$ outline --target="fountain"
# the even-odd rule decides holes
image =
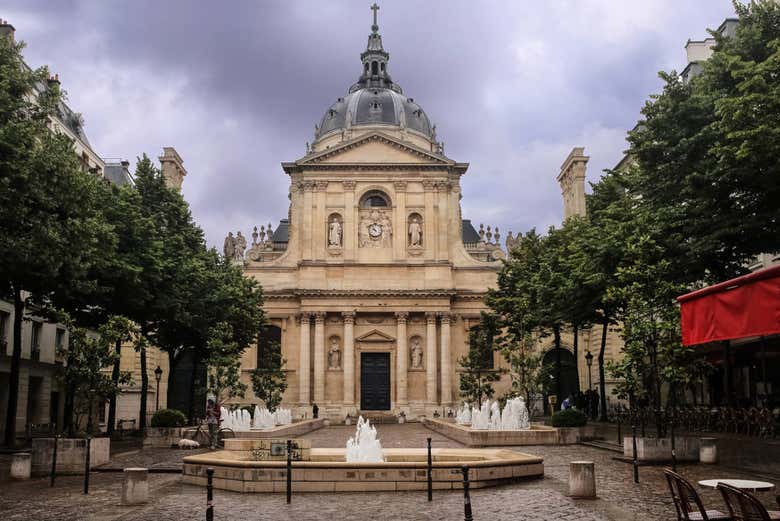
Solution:
[[[374,463],[385,462],[380,441],[377,438],[377,433],[376,428],[371,426],[369,421],[360,416],[358,420],[355,437],[348,440],[346,446],[346,463],[353,463],[359,462],[368,463]]]
[[[292,422],[292,414],[289,409],[279,408],[274,413],[274,417],[276,425],[290,425]]]
[[[270,429],[274,427],[276,423],[273,414],[271,413],[264,407],[262,409],[255,405],[255,410],[252,428],[257,429]]]
[[[460,425],[466,425],[471,424],[471,410],[467,402],[463,402],[463,404],[458,410],[456,417],[456,423]]]
[[[508,400],[505,405],[504,409],[501,416],[501,429],[506,430],[526,430],[531,428],[528,410],[525,404],[525,400],[521,397],[517,397]]]

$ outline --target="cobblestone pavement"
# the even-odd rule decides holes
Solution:
[[[640,520],[675,519],[661,468],[655,467],[640,467],[640,485],[632,483],[632,465],[612,460],[614,453],[584,446],[536,446],[515,448],[520,451],[545,457],[545,478],[495,488],[472,491],[474,519],[495,521],[542,520]],[[89,497],[81,493],[83,478],[78,476],[58,477],[56,487],[49,489],[47,480],[39,479],[18,483],[5,483],[0,486],[0,510],[4,520],[88,520],[100,521],[203,520],[205,515],[206,492],[204,488],[184,485],[177,474],[150,474],[150,503],[141,507],[120,507],[122,473],[96,473],[92,477]],[[215,494],[215,520],[359,520],[363,521],[406,520],[458,520],[463,518],[462,492],[435,492],[433,503],[427,503],[424,492],[394,493],[296,494],[291,505],[287,506],[283,495],[241,494],[217,490]],[[378,425],[380,437],[385,447],[424,447],[426,438],[431,436],[434,447],[458,447],[457,443],[425,429],[420,424]],[[567,497],[568,462],[583,459],[596,462],[598,500],[574,500]],[[112,466],[133,466],[174,465],[180,462],[183,451],[155,449],[122,456],[112,461]],[[317,447],[341,447],[353,432],[353,427],[335,426],[305,435]],[[759,477],[716,466],[681,465],[678,470],[692,481],[715,477]],[[724,508],[717,492],[700,489],[706,506],[713,508]],[[774,502],[774,493],[758,493],[770,508]]]

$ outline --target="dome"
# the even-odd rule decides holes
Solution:
[[[392,80],[388,70],[389,54],[384,50],[381,36],[378,31],[375,6],[371,6],[374,11],[374,20],[366,49],[361,55],[362,72],[357,82],[350,87],[346,97],[340,98],[326,111],[315,131],[315,141],[335,131],[339,131],[362,125],[386,125],[416,131],[422,134],[434,144],[436,140],[435,127],[431,125],[428,116],[414,100],[405,96],[401,87]]]
[[[423,110],[414,100],[391,88],[385,87],[364,87],[350,92],[345,98],[340,98],[326,111],[319,125],[316,137],[319,138],[335,130],[340,130],[355,126],[366,125],[388,125],[410,129],[420,132],[430,139],[434,139],[431,125],[428,117]]]

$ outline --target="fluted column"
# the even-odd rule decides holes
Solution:
[[[452,386],[451,379],[452,373],[451,351],[450,347],[451,339],[450,329],[451,315],[448,313],[441,313],[441,329],[440,334],[441,356],[440,366],[441,376],[441,401],[442,405],[450,405],[452,398]]]
[[[314,346],[314,402],[320,406],[324,400],[325,394],[325,335],[324,328],[325,312],[315,312],[315,319]]]
[[[437,344],[436,339],[436,313],[426,313],[426,397],[429,404],[437,404],[437,391],[436,386],[437,382],[436,359]]]
[[[344,327],[343,340],[344,338],[343,361],[343,399],[344,405],[350,407],[354,406],[355,398],[354,390],[355,388],[355,373],[354,366],[355,362],[354,351],[354,324],[355,312],[343,312]]]
[[[300,321],[300,326],[299,365],[298,369],[299,375],[299,394],[301,405],[308,405],[310,402],[310,322],[311,314],[307,312],[302,312],[299,317]]]
[[[408,404],[407,381],[407,370],[409,358],[407,340],[407,326],[408,312],[396,312],[397,326],[397,342],[396,365],[396,400],[398,406],[405,406]]]

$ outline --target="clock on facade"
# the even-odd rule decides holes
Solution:
[[[381,237],[382,233],[382,227],[381,225],[377,223],[373,223],[368,227],[369,235],[373,238],[377,238]]]

